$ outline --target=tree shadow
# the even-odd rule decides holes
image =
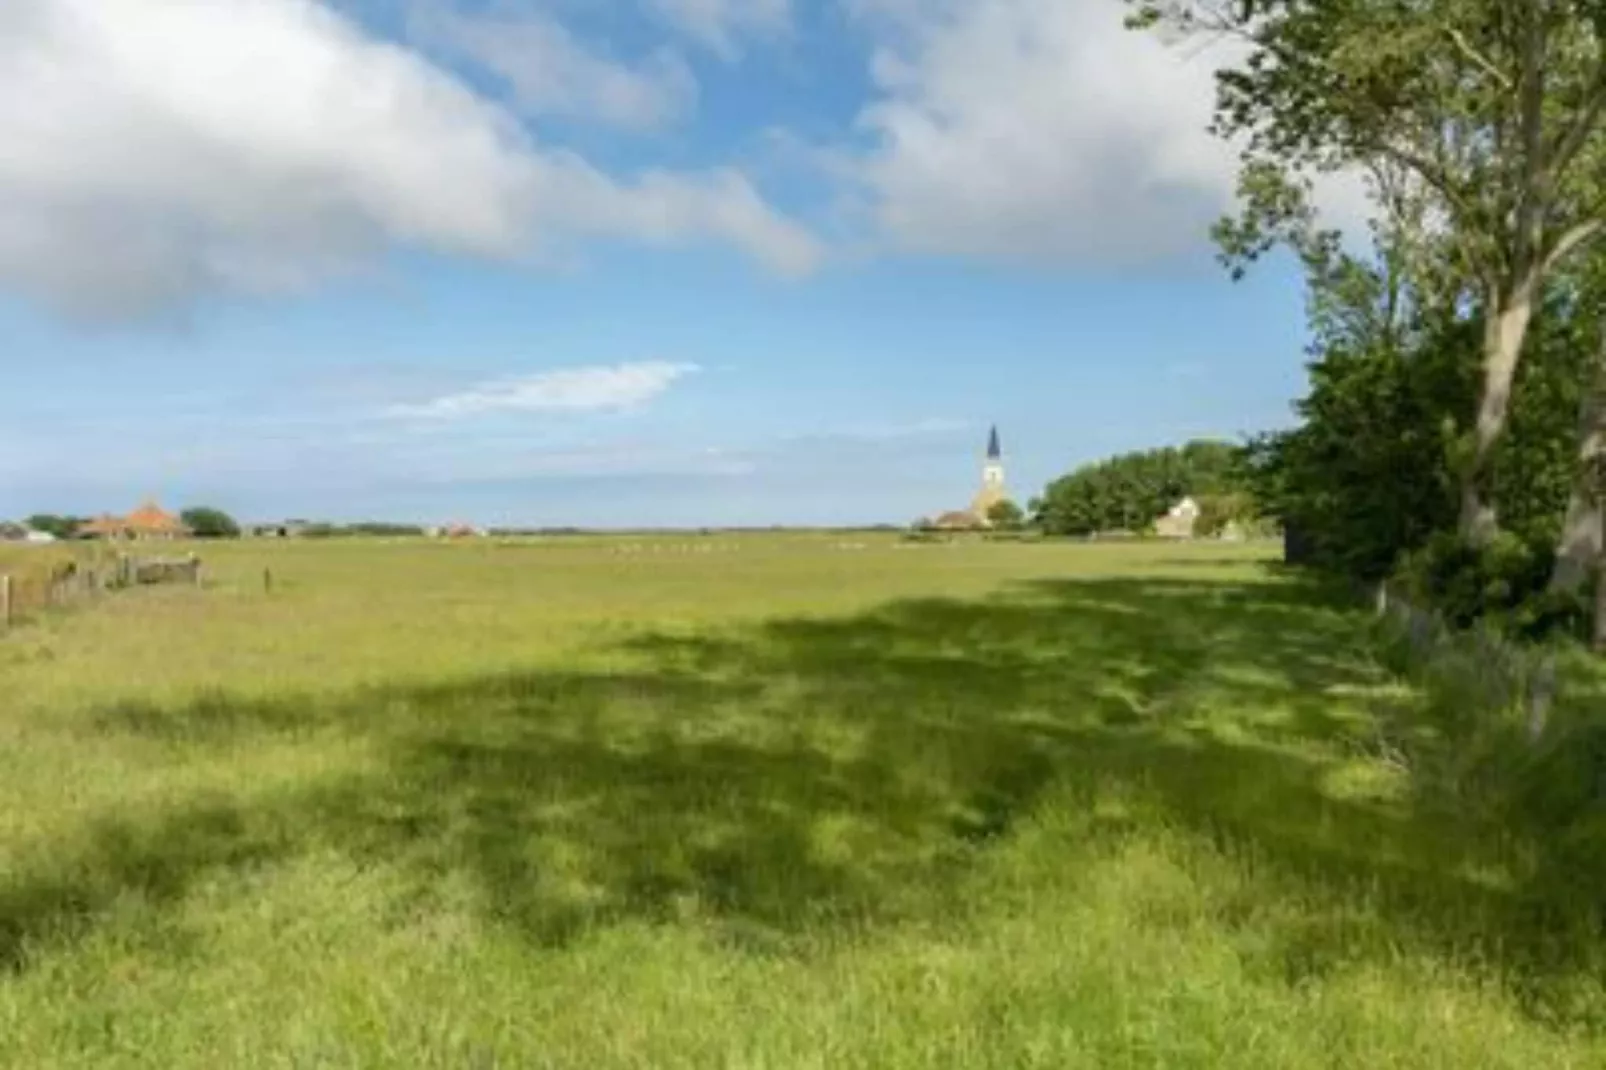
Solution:
[[[1381,683],[1357,615],[1302,584],[1133,579],[1029,582],[982,601],[905,600],[850,618],[789,619],[690,636],[645,633],[607,652],[615,673],[541,672],[268,699],[218,693],[181,707],[126,702],[93,712],[83,730],[164,742],[177,748],[236,747],[257,738],[350,735],[376,747],[381,768],[299,788],[256,811],[214,802],[144,820],[120,815],[19,865],[0,885],[0,963],[24,970],[34,949],[80,938],[114,902],[131,895],[159,915],[201,878],[327,846],[410,875],[401,918],[437,910],[450,878],[467,878],[476,911],[536,946],[557,947],[592,929],[627,920],[694,925],[755,953],[801,952],[811,937],[917,919],[939,924],[963,906],[967,875],[1049,796],[1092,799],[1113,784],[1141,796],[1167,823],[1250,863],[1260,893],[1320,905],[1264,936],[1291,981],[1381,946],[1499,964],[1521,989],[1589,969],[1600,942],[1577,926],[1576,902],[1550,898],[1556,874],[1515,868],[1509,844],[1401,797],[1335,791],[1334,777],[1364,758],[1380,707],[1351,697]],[[1377,944],[1357,944],[1350,929],[1360,911],[1384,927]],[[1264,915],[1245,908],[1240,925],[1267,925]]]

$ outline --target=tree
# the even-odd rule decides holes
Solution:
[[[1572,487],[1555,548],[1555,564],[1551,579],[1551,591],[1573,595],[1603,562],[1603,494],[1606,490],[1606,306],[1606,256],[1589,256],[1568,278],[1576,328],[1571,342],[1577,352],[1586,356],[1578,372],[1579,398]]]
[[[1258,518],[1256,504],[1250,495],[1242,491],[1204,494],[1195,498],[1200,510],[1194,528],[1194,536],[1202,538],[1224,537],[1235,524],[1242,530],[1255,523]]]
[[[1351,579],[1375,580],[1390,576],[1407,556],[1458,530],[1459,486],[1454,462],[1460,431],[1476,419],[1479,379],[1476,359],[1482,327],[1477,318],[1446,317],[1407,299],[1408,316],[1396,319],[1368,316],[1359,307],[1337,314],[1346,303],[1376,299],[1381,289],[1354,286],[1312,302],[1333,314],[1317,323],[1309,393],[1295,405],[1302,422],[1293,430],[1259,437],[1245,452],[1246,468],[1261,505],[1300,533],[1309,550],[1309,564]],[[1536,314],[1530,355],[1516,377],[1508,434],[1489,476],[1511,534],[1535,559],[1545,556],[1557,537],[1576,463],[1572,426],[1581,401],[1583,372],[1591,351],[1578,343],[1591,328],[1587,306],[1555,287]],[[1311,286],[1328,286],[1332,279],[1317,277]]]
[[[31,529],[47,533],[59,539],[69,539],[73,537],[82,521],[73,517],[51,514],[36,514],[26,519],[26,525]]]
[[[988,509],[987,518],[995,528],[1006,531],[1020,530],[1025,524],[1026,516],[1020,506],[1012,500],[1005,499],[997,502]]]
[[[192,507],[182,511],[181,519],[196,537],[206,539],[237,538],[240,534],[240,529],[235,520],[226,513],[218,509],[209,507]]]
[[[1573,593],[1583,586],[1592,569],[1600,570],[1606,548],[1606,516],[1603,512],[1606,496],[1606,333],[1595,346],[1593,365],[1585,375],[1579,418],[1577,462],[1567,510],[1557,542],[1550,589],[1557,592]],[[1597,608],[1597,637],[1606,623]]]
[[[1495,447],[1506,430],[1515,378],[1537,304],[1549,279],[1572,253],[1594,241],[1606,225],[1606,199],[1597,177],[1606,107],[1606,5],[1599,0],[1348,0],[1325,4],[1297,0],[1137,0],[1136,25],[1231,34],[1248,46],[1242,57],[1218,73],[1215,132],[1244,146],[1244,214],[1217,229],[1225,257],[1238,271],[1270,248],[1295,236],[1304,242],[1303,256],[1314,246],[1310,173],[1350,171],[1370,174],[1379,213],[1413,237],[1406,262],[1425,290],[1438,289],[1437,299],[1478,308],[1481,323],[1479,400],[1476,415],[1458,456],[1459,528],[1474,540],[1487,541],[1499,525],[1489,485]],[[1427,287],[1429,273],[1448,281]]]

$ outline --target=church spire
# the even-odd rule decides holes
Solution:
[[[1001,459],[1002,455],[1000,441],[996,425],[992,425],[989,436],[986,456],[988,460],[996,461]]]

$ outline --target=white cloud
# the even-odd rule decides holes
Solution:
[[[660,17],[725,58],[734,58],[740,50],[740,40],[749,37],[776,37],[786,32],[792,21],[791,0],[648,0],[648,4]]]
[[[586,46],[551,16],[537,10],[505,9],[495,13],[470,15],[433,4],[414,6],[408,28],[414,38],[471,61],[506,80],[522,110],[534,115],[562,115],[596,119],[631,129],[662,126],[684,115],[696,101],[697,85],[687,64],[670,50],[659,50],[643,63],[632,65]]]
[[[678,380],[698,370],[695,365],[657,361],[562,369],[480,384],[466,391],[440,396],[422,403],[394,406],[389,411],[392,416],[437,419],[455,419],[499,412],[532,412],[621,410],[637,407],[663,394]]]
[[[1227,55],[1197,44],[1165,45],[1151,35],[1126,30],[1122,0],[845,0],[851,12],[881,37],[871,66],[877,97],[858,118],[873,147],[849,161],[848,172],[862,194],[861,208],[884,241],[906,251],[1038,261],[1130,263],[1201,246],[1209,223],[1233,203],[1237,152],[1206,132],[1214,100],[1213,71]],[[1328,202],[1352,218],[1365,210],[1345,184],[1326,183]]]
[[[276,292],[363,267],[390,244],[413,244],[444,252],[517,258],[571,236],[596,235],[669,243],[711,238],[728,242],[785,271],[807,270],[820,256],[812,236],[771,209],[741,175],[651,173],[635,181],[619,182],[569,153],[541,150],[510,114],[407,48],[377,40],[312,0],[0,0],[0,285],[78,315],[122,318],[185,305],[209,291]]]

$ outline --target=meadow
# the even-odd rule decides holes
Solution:
[[[208,587],[140,590],[37,620],[0,641],[0,1064],[21,1067],[1227,1067],[1590,1067],[1606,1065],[1601,936],[1535,835],[1435,803],[1379,742],[1381,725],[1410,724],[1427,700],[1382,667],[1366,614],[1269,567],[1267,548],[981,543],[910,545],[876,537],[774,536],[485,542],[245,543],[207,547]]]

